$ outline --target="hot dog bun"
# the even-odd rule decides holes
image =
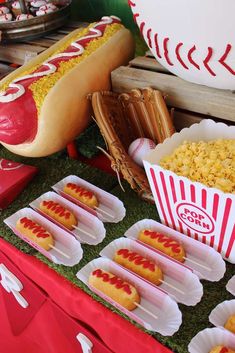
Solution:
[[[61,205],[57,202],[55,202],[52,200],[45,200],[40,203],[39,208],[40,210],[70,230],[74,230],[73,226],[77,226],[78,223],[76,218],[74,214],[70,211]]]
[[[83,203],[89,207],[94,209],[94,208],[98,207],[99,203],[97,197],[90,191],[76,184],[72,183],[68,183],[64,186],[63,190],[64,192],[78,200]]]
[[[149,260],[141,255],[128,249],[120,249],[115,252],[114,259],[114,261],[121,265],[122,266],[134,272],[152,283],[156,285],[157,285],[161,284],[161,280],[163,280],[163,275],[161,269],[154,262]]]
[[[103,293],[128,310],[134,310],[136,307],[135,303],[140,303],[140,297],[135,287],[123,280],[119,277],[107,271],[100,269],[96,269],[90,274],[89,279],[89,284]]]
[[[223,346],[217,346],[213,348],[209,353],[235,353],[235,351],[227,347]]]
[[[146,229],[140,232],[138,238],[141,241],[162,252],[178,261],[183,262],[185,261],[185,252],[183,247],[180,243],[175,240],[164,234],[159,233],[159,232]]]
[[[16,229],[23,235],[27,237],[34,242],[46,250],[49,251],[54,244],[54,240],[52,235],[43,227],[39,224],[29,218],[25,217],[23,217],[18,220],[16,224]]]
[[[0,142],[12,152],[25,156],[36,157],[46,156],[62,149],[80,133],[87,125],[90,119],[90,104],[87,98],[88,94],[95,91],[110,89],[110,75],[111,71],[130,60],[134,52],[134,43],[131,33],[121,25],[119,20],[114,17],[104,17],[101,21],[83,30],[76,30],[28,63],[1,81],[0,92]],[[79,54],[72,57],[67,54],[75,51]],[[26,78],[36,74],[42,76],[35,78]],[[15,93],[20,96],[11,101]],[[39,73],[44,71],[43,76]],[[10,99],[9,103],[4,101]],[[22,84],[25,91],[22,91]]]

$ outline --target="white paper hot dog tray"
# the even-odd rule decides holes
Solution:
[[[87,285],[91,290],[116,307],[130,318],[137,322],[148,330],[158,332],[164,336],[170,336],[177,332],[182,322],[182,315],[175,301],[171,299],[168,295],[149,284],[116,264],[108,259],[99,258],[90,262],[77,273],[77,278]],[[88,281],[91,273],[98,268],[99,268],[112,273],[135,286],[141,296],[141,300],[140,304],[150,313],[147,313],[139,308],[134,309],[133,311],[129,311],[105,295],[101,292],[90,286]],[[156,318],[151,317],[151,313],[156,317]]]
[[[217,305],[212,311],[209,316],[209,320],[214,326],[224,328],[224,326],[226,323],[229,317],[235,315],[235,300],[227,300]]]
[[[165,283],[160,284],[157,288],[162,290],[168,294],[178,302],[186,305],[193,306],[197,304],[201,300],[203,293],[203,288],[197,276],[190,270],[185,267],[178,264],[170,260],[166,257],[154,251],[131,239],[128,239],[123,237],[115,240],[105,247],[100,253],[101,256],[113,260],[116,251],[123,248],[128,249],[144,257],[158,265],[161,269],[163,273]],[[146,280],[149,284],[155,287],[157,287],[150,282]],[[144,280],[144,278],[140,277]]]
[[[132,226],[125,232],[125,236],[138,241],[139,232],[145,229],[150,229],[166,235],[179,242],[184,248],[186,252],[186,258],[184,263],[176,262],[183,266],[187,266],[189,268],[202,279],[206,279],[210,281],[219,281],[224,275],[226,269],[225,264],[220,254],[210,247],[193,239],[182,234],[160,223],[153,220],[144,219],[136,223]],[[151,247],[151,249],[157,252],[159,251]],[[172,261],[176,261],[171,258],[172,257],[167,257]],[[149,246],[143,243],[141,243],[145,246]],[[168,256],[162,253],[164,256]]]
[[[230,292],[234,297],[235,295],[235,276],[233,276],[228,282],[226,286],[227,291]]]
[[[100,220],[104,222],[117,223],[121,221],[125,216],[126,212],[125,208],[123,204],[118,198],[113,195],[78,177],[74,175],[70,175],[57,183],[52,187],[55,191],[72,202],[78,205],[99,218]],[[99,201],[99,205],[96,210],[91,208],[87,206],[83,203],[67,194],[63,190],[64,186],[68,183],[73,183],[78,185],[94,193]]]
[[[14,214],[4,220],[5,224],[9,226],[14,233],[33,247],[40,252],[49,259],[56,264],[61,264],[67,266],[73,266],[79,263],[83,255],[83,251],[79,242],[71,235],[50,221],[33,210],[29,208],[25,208],[18,211]],[[60,251],[67,255],[67,256],[62,255],[54,249],[47,251],[32,241],[27,237],[20,233],[16,228],[16,224],[18,220],[23,217],[27,217],[33,220],[37,223],[41,225],[53,235],[54,241],[54,246]]]
[[[202,331],[201,331],[194,337],[193,338],[189,344],[188,349],[189,353],[207,353],[211,351],[215,346],[219,346],[220,345],[228,347],[234,350],[235,350],[235,335],[221,328],[208,328]]]
[[[63,229],[71,234],[82,243],[85,243],[91,245],[96,245],[103,241],[106,233],[103,223],[96,217],[75,204],[69,201],[56,193],[52,192],[47,192],[29,204],[31,207],[45,217],[62,228]],[[51,217],[46,214],[42,211],[41,211],[39,206],[41,202],[47,200],[51,200],[58,203],[73,213],[78,221],[78,225],[79,229],[71,231],[69,230],[60,223],[55,220]]]

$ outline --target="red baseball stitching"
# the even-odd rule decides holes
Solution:
[[[157,32],[154,36],[155,47],[157,55],[161,60],[162,57],[160,53],[160,50],[158,42],[158,34]]]
[[[208,52],[207,56],[204,60],[203,62],[205,67],[209,72],[212,76],[216,76],[216,75],[212,69],[210,68],[209,63],[211,59],[213,52],[213,48],[209,47],[208,48]]]
[[[174,64],[170,61],[169,57],[168,46],[169,38],[165,38],[163,41],[164,55],[167,62],[170,66],[174,66]]]
[[[144,37],[144,33],[142,32],[144,32],[145,22],[141,22],[140,27],[139,25],[141,35]]]
[[[152,29],[150,29],[152,28],[148,29],[147,33],[147,37],[149,45],[149,46],[152,50],[152,44],[151,35]]]
[[[235,71],[226,61],[230,53],[232,48],[232,44],[227,44],[225,51],[219,60],[216,60],[229,72],[235,76]],[[215,77],[217,76],[210,65],[214,50],[212,47],[208,47],[208,51],[202,63],[211,76]],[[174,64],[169,56],[168,43],[169,45],[170,38],[166,37],[162,39],[163,53],[164,57],[168,65],[174,66]],[[176,57],[181,66],[185,69],[189,71],[189,67],[187,66],[180,53],[180,50],[185,43],[181,42],[176,45],[175,50]],[[187,54],[187,58],[190,64],[196,68],[197,70],[201,70],[201,66],[192,58],[193,54],[198,50],[195,44],[193,47],[189,49]],[[160,51],[159,34],[155,32],[154,37],[154,44],[156,52],[158,58],[163,59]],[[153,43],[151,35],[152,35],[152,28],[149,28],[146,33],[147,40],[148,44],[151,49],[153,48]],[[144,38],[144,29],[147,22],[141,22],[139,25],[141,34]],[[132,9],[136,7],[136,3],[132,0],[128,0],[128,4]],[[135,22],[137,18],[141,15],[133,12]]]
[[[188,54],[188,58],[189,62],[199,70],[200,70],[200,66],[193,60],[192,56],[193,52],[197,51],[196,50],[196,46],[195,45],[189,50]]]
[[[176,56],[178,60],[183,67],[188,70],[189,69],[184,62],[180,55],[180,51],[179,53],[181,46],[182,48],[183,44],[182,42],[177,45],[175,50]]]
[[[131,154],[130,152],[130,156],[133,160],[135,156],[139,149],[141,149],[144,144],[145,140],[144,138],[140,138],[138,142],[138,144],[134,150],[133,150]]]
[[[137,13],[135,14],[134,14],[133,18],[134,16],[134,22],[137,22],[137,18],[141,15]]]
[[[219,62],[233,75],[235,75],[235,72],[225,61],[227,58],[232,48],[232,45],[230,44],[228,44],[225,51],[224,55],[219,59]]]
[[[150,138],[148,141],[149,147],[150,149],[154,149],[156,146],[154,142],[154,140],[153,142]]]
[[[135,7],[137,5],[135,3],[130,0],[128,0],[128,5],[131,7]]]

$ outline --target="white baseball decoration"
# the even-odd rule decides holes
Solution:
[[[132,9],[135,19],[146,42],[158,61],[170,71],[184,79],[196,83],[223,89],[235,89],[235,45],[234,24],[235,0],[142,0],[129,0],[129,4]]]
[[[128,153],[133,160],[139,165],[142,167],[143,167],[143,160],[146,155],[153,149],[157,146],[156,145],[151,139],[145,138],[138,138],[132,142],[128,149]]]

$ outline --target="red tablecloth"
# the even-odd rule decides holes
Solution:
[[[77,287],[51,269],[46,265],[34,257],[25,254],[21,252],[2,239],[0,239],[0,250],[3,255],[0,261],[4,263],[4,256],[7,255],[6,263],[10,260],[11,264],[7,263],[5,265],[10,266],[13,273],[15,268],[15,275],[19,277],[24,286],[22,292],[29,303],[29,307],[23,310],[34,310],[34,317],[29,320],[20,334],[14,335],[12,331],[14,323],[11,316],[20,322],[19,311],[22,309],[14,298],[12,294],[7,293],[1,285],[0,288],[1,295],[5,299],[0,301],[1,324],[0,343],[0,353],[70,353],[81,352],[81,350],[74,350],[71,339],[68,343],[71,347],[71,351],[65,344],[65,338],[68,342],[69,333],[67,330],[72,332],[73,326],[69,320],[74,320],[74,326],[80,323],[89,335],[97,338],[98,345],[95,345],[94,353],[106,353],[105,350],[107,347],[107,352],[124,353],[128,353],[132,352],[139,353],[170,353],[171,351],[159,343],[149,335],[140,330],[126,320],[97,302]],[[28,279],[32,286],[36,286],[35,291],[40,290],[44,297],[44,299],[38,294],[26,296],[30,293]],[[35,310],[35,300],[39,302],[39,296],[41,301],[40,309]],[[98,347],[100,343],[104,344],[103,352]],[[68,322],[62,319],[63,312]],[[21,322],[21,326],[24,326],[24,322]],[[26,320],[23,316],[21,320]],[[53,312],[53,320],[51,318]]]

